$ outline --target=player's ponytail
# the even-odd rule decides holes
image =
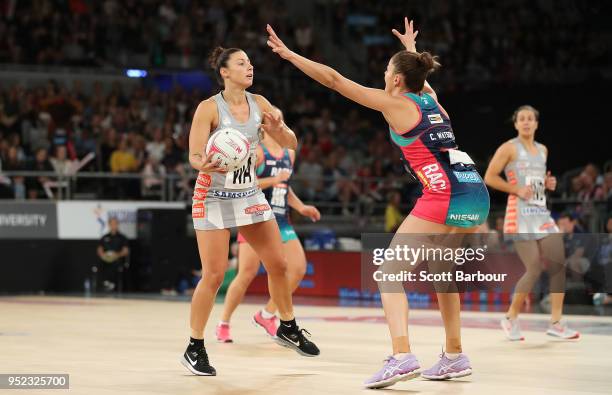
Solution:
[[[420,68],[429,75],[438,68],[441,66],[437,61],[438,58],[433,56],[428,52],[423,52],[418,54],[417,59]]]
[[[241,49],[237,48],[224,48],[220,46],[216,46],[210,54],[208,59],[210,67],[214,70],[217,81],[223,87],[224,82],[222,77],[220,73],[221,68],[228,67],[228,61],[230,57],[233,53],[241,51]]]
[[[431,73],[440,67],[437,56],[433,56],[428,52],[424,52],[420,53],[403,50],[395,54],[392,58],[396,73],[401,74],[404,78],[404,84],[411,92],[416,93],[422,91],[426,79]]]

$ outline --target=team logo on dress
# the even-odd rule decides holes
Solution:
[[[268,204],[257,204],[248,207],[244,209],[245,214],[251,214],[260,215],[264,213],[266,211],[270,210],[270,208]]]
[[[204,188],[195,188],[193,196],[194,201],[195,200],[205,200],[207,195],[208,189]]]
[[[200,219],[205,218],[205,206],[203,202],[197,202],[192,205],[192,218],[196,219]]]
[[[196,180],[196,184],[207,188],[211,186],[211,176],[207,174],[199,174]]]

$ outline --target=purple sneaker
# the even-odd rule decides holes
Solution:
[[[375,389],[382,388],[390,386],[400,381],[405,381],[416,377],[420,374],[419,372],[420,366],[416,358],[413,354],[409,353],[401,359],[396,359],[392,356],[390,356],[385,359],[383,368],[370,378],[363,383],[366,388]]]
[[[440,360],[433,367],[422,372],[422,377],[431,380],[444,380],[452,378],[457,378],[467,376],[472,374],[472,370],[469,359],[465,354],[461,353],[459,355],[456,359],[449,359],[444,352],[440,356]]]

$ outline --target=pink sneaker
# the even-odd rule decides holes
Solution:
[[[224,343],[232,343],[233,341],[230,334],[230,327],[229,323],[223,323],[221,322],[217,325],[216,330],[216,336],[218,341]]]
[[[264,329],[269,336],[273,338],[276,337],[278,326],[277,321],[277,317],[275,316],[269,319],[264,319],[260,310],[253,316],[253,323],[258,326]]]

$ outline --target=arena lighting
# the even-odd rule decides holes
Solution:
[[[147,76],[147,72],[146,70],[136,69],[127,69],[126,72],[126,76],[130,78],[143,78]]]

